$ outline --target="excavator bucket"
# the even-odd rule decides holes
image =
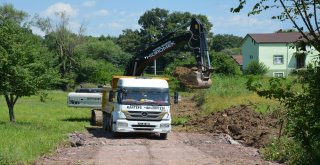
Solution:
[[[188,88],[193,89],[206,89],[211,87],[212,83],[211,79],[209,78],[205,79],[202,77],[203,75],[201,72],[200,73],[196,67],[191,68],[181,67],[177,67],[174,72],[173,74],[182,84]]]

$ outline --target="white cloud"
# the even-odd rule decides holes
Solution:
[[[137,24],[139,17],[144,13],[142,12],[137,12],[133,13],[121,10],[107,10],[108,12],[107,16],[108,17],[98,18],[99,21],[93,21],[98,19],[94,18],[97,17],[101,16],[102,12],[101,12],[99,16],[98,11],[92,13],[85,16],[88,21],[90,22],[94,22],[95,26],[93,27],[88,27],[87,30],[87,34],[93,35],[94,36],[98,36],[103,34],[106,35],[119,36],[117,35],[121,34],[124,29],[137,29],[142,28]]]
[[[110,13],[108,12],[110,11],[103,9],[97,11],[96,12],[95,10],[94,15],[99,16],[106,16]]]
[[[64,12],[67,16],[72,17],[76,16],[77,15],[77,11],[75,9],[74,10],[70,4],[64,3],[58,2],[60,3],[56,3],[50,6],[44,11],[44,15],[48,17],[52,17],[55,16],[56,13],[59,13]]]
[[[281,28],[281,24],[280,23],[270,19],[264,18],[266,19],[254,17],[250,17],[243,15],[230,15],[232,16],[213,18],[215,17],[209,17],[211,22],[214,24],[214,33],[224,34],[234,34],[238,35],[243,36],[248,33],[266,33],[273,32]]]
[[[96,1],[92,0],[88,0],[90,1],[86,1],[81,5],[88,8],[94,7],[96,5]]]
[[[99,28],[110,28],[116,30],[120,30],[126,27],[124,25],[117,22],[110,22],[112,23],[101,24],[100,23]]]
[[[111,22],[113,23],[109,23],[108,26],[113,29],[122,29],[124,26],[119,23],[115,22]]]
[[[215,20],[214,19],[212,20],[216,22],[216,24],[222,27],[235,27],[233,28],[240,27],[251,27],[262,26],[266,26],[274,24],[274,22],[273,21],[268,19],[269,20],[262,20],[250,17],[244,16],[238,16],[238,15],[230,18],[220,17],[219,18]]]

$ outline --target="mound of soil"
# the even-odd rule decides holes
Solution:
[[[249,146],[253,146],[258,148],[264,146],[269,142],[270,138],[276,136],[277,130],[277,120],[270,117],[270,116],[257,113],[245,105],[242,105],[238,107],[232,107],[219,112],[215,112],[205,117],[198,117],[188,123],[190,125],[194,126],[197,130],[201,132],[222,133],[228,134],[234,139],[245,145]]]
[[[194,72],[198,70],[197,69],[196,67],[183,67],[180,66],[176,67],[173,73],[173,77],[174,76],[185,86],[189,88],[196,88],[198,87],[197,74]]]

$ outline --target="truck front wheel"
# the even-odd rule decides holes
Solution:
[[[167,135],[169,134],[165,133],[160,133],[160,139],[162,140],[166,140],[167,139]]]
[[[113,124],[114,126],[113,119],[110,114],[109,120],[110,126],[109,124],[110,128],[110,132],[112,133],[112,137],[115,138],[116,138],[120,137],[120,133],[119,132],[115,132],[113,129]]]

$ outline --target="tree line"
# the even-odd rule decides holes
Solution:
[[[1,4],[0,9],[0,75],[1,79],[0,84],[0,94],[4,96],[9,110],[10,121],[15,122],[15,117],[13,111],[14,105],[20,97],[33,95],[42,90],[47,89],[61,89],[66,91],[74,89],[76,85],[81,83],[108,84],[111,80],[113,75],[122,75],[125,67],[127,63],[133,55],[146,48],[153,42],[159,39],[164,35],[175,30],[182,31],[187,29],[179,29],[180,26],[189,21],[192,17],[196,17],[204,23],[208,33],[209,46],[211,50],[210,55],[213,60],[213,66],[221,65],[221,61],[225,61],[224,65],[230,65],[230,67],[223,66],[226,70],[222,69],[218,72],[224,72],[227,74],[238,74],[238,70],[236,65],[228,55],[239,52],[239,45],[242,38],[231,35],[214,35],[211,31],[213,25],[205,15],[198,15],[187,12],[169,12],[168,10],[157,8],[146,11],[139,19],[138,24],[142,27],[136,30],[132,29],[126,29],[118,36],[104,36],[96,37],[85,34],[85,27],[81,26],[76,33],[69,29],[70,18],[64,13],[56,13],[57,21],[53,21],[49,18],[43,18],[38,15],[33,16],[33,18],[29,20],[28,13],[14,8],[12,4]],[[156,60],[159,70],[165,71],[165,68],[173,68],[177,65],[188,62],[193,62],[194,58],[187,46],[183,46]],[[33,26],[41,29],[46,35],[40,36],[32,32]],[[171,70],[166,70],[166,73],[170,74]]]

